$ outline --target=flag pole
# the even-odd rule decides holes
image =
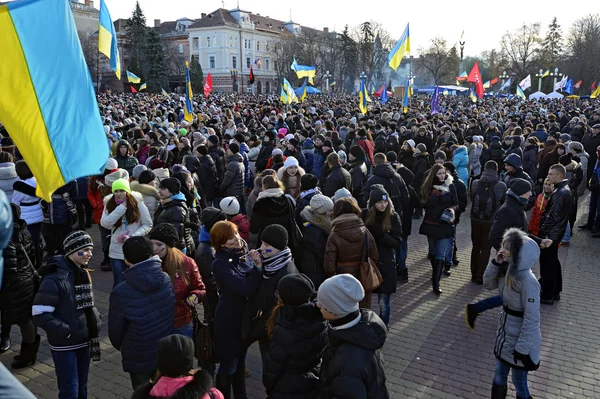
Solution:
[[[99,46],[97,50],[96,61],[96,94],[100,94],[99,77],[99,57],[100,59],[99,53],[100,55]]]

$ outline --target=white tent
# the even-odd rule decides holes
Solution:
[[[532,93],[533,94],[529,95],[529,99],[536,99],[545,98],[546,96],[547,95],[540,91],[536,91],[538,92]]]
[[[552,92],[548,94],[547,94],[545,98],[554,99],[562,99],[564,96],[561,94],[555,91]]]

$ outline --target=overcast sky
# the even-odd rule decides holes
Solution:
[[[397,40],[409,22],[412,52],[415,56],[419,47],[426,47],[432,37],[441,36],[451,45],[457,42],[464,29],[465,55],[476,55],[485,50],[499,47],[500,38],[506,30],[514,30],[524,23],[529,24],[541,22],[543,36],[552,18],[556,16],[565,36],[574,21],[590,13],[600,13],[600,2],[594,1],[573,0],[566,2],[553,0],[541,2],[528,0],[508,0],[492,2],[480,1],[408,0],[369,0],[365,1],[317,0],[289,1],[275,0],[239,0],[239,5],[241,9],[284,21],[290,20],[290,8],[293,21],[317,29],[325,27],[341,32],[346,24],[354,26],[368,20],[379,21]],[[238,5],[238,0],[139,0],[146,17],[148,24],[152,26],[154,19],[169,20],[185,17],[196,19],[203,13],[209,13],[219,8],[233,9]],[[135,5],[135,0],[105,0],[113,19],[129,18]],[[100,0],[94,0],[97,9]]]

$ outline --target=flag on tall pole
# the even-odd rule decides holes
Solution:
[[[133,73],[129,71],[126,71],[127,77],[129,83],[133,83],[137,84],[141,82],[141,78],[140,78]]]
[[[475,83],[475,91],[477,95],[480,99],[483,98],[483,95],[485,91],[478,64],[478,61],[475,61],[475,62],[472,69],[467,78],[467,82]]]
[[[109,58],[110,62],[110,69],[115,72],[118,79],[121,80],[121,73],[120,58],[118,50],[118,43],[115,28],[109,12],[104,0],[100,0],[99,20],[98,41],[99,51]]]
[[[380,101],[383,105],[384,104],[388,101],[389,98],[387,92],[387,88],[385,84],[382,87],[382,91],[380,97]]]
[[[249,82],[250,84],[254,84],[255,80],[254,74],[253,73],[253,69],[251,65],[250,69],[249,78]]]
[[[364,75],[361,77],[361,81],[359,93],[359,106],[360,110],[363,115],[366,115],[368,111],[367,106],[367,102],[371,101],[368,95],[365,82],[365,77]]]
[[[284,78],[283,81],[283,88],[286,94],[287,98],[288,104],[291,104],[293,102],[298,102],[298,99],[292,86],[286,78]],[[310,77],[309,80],[310,82]]]
[[[409,112],[408,111],[409,103],[412,96],[412,87],[409,79],[408,78],[405,87],[404,95],[403,100],[403,113]]]
[[[526,99],[526,97],[523,91],[519,85],[517,85],[516,88],[516,95],[522,99]]]
[[[569,79],[565,85],[564,91],[569,94],[573,94],[573,84],[572,79]]]
[[[430,105],[431,109],[431,115],[435,114],[440,113],[439,98],[439,86],[436,86],[433,94],[432,97]]]
[[[466,71],[463,71],[460,75],[456,77],[456,80],[459,81],[463,81],[467,79],[468,77],[468,75]]]
[[[208,97],[211,91],[212,91],[213,85],[211,73],[209,72],[207,75],[207,76],[204,83],[203,90],[205,96]]]
[[[161,87],[161,91],[164,96],[168,98],[169,96],[165,89]]]
[[[2,59],[0,70],[0,119],[37,180],[36,196],[50,202],[53,191],[80,177],[101,174],[109,156],[109,152],[92,82],[78,36],[69,2],[62,0],[29,0],[10,2],[0,5],[0,38]]]
[[[410,51],[410,42],[409,25],[408,23],[401,37],[392,49],[389,54],[387,58],[389,66],[396,71],[400,64],[402,60]]]
[[[574,86],[575,89],[579,89],[582,83],[582,80],[581,80],[577,82]]]
[[[500,87],[499,91],[501,91],[507,88],[509,88],[512,83],[512,77],[509,77],[501,87]]]
[[[530,73],[527,77],[522,80],[519,84],[520,87],[523,91],[530,87],[531,87],[531,76]]]
[[[313,80],[316,75],[316,66],[310,66],[302,65],[298,64],[294,56],[293,62],[290,67],[296,74],[298,79],[304,78],[308,78],[309,84],[314,84]]]
[[[188,122],[193,122],[193,105],[192,101],[193,95],[191,83],[190,72],[189,62],[187,60],[185,64],[186,68],[186,86],[185,96],[184,115],[184,119]]]

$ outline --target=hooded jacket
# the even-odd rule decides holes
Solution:
[[[530,144],[525,147],[523,153],[522,162],[523,170],[532,178],[536,176],[537,156],[540,147],[536,144]]]
[[[375,313],[368,309],[361,309],[359,323],[347,329],[335,329],[330,327],[328,333],[329,343],[325,350],[321,368],[322,398],[385,399],[390,398],[386,382],[385,366],[381,349],[386,341],[387,330],[383,322]]]
[[[189,225],[190,221],[190,215],[188,207],[186,203],[185,197],[182,193],[178,193],[160,204],[155,213],[153,225],[157,225],[163,223],[168,223],[174,226],[178,232],[179,240],[177,244],[177,248],[185,252],[189,257],[194,253],[195,247],[194,240],[192,236],[192,232]]]
[[[196,173],[198,177],[199,183],[199,189],[200,187],[204,198],[209,202],[213,201],[216,195],[217,172],[215,163],[212,157],[207,155],[199,158],[199,165]]]
[[[508,238],[511,255],[506,273],[514,275],[514,282],[512,286],[508,286],[501,270],[505,267],[492,260],[486,268],[483,278],[484,287],[489,290],[493,290],[497,288],[504,304],[504,308],[500,315],[496,336],[494,351],[495,356],[505,364],[516,369],[525,370],[537,370],[540,363],[541,341],[540,318],[540,284],[531,269],[538,261],[540,254],[538,244],[519,229],[511,229],[504,234]]]
[[[243,156],[239,153],[236,153],[229,156],[227,163],[226,170],[222,181],[220,185],[220,190],[223,196],[233,196],[239,198],[243,195],[244,189],[244,173],[245,169]]]
[[[429,152],[423,153],[415,153],[413,158],[415,158],[412,169],[412,173],[414,174],[414,178],[412,182],[413,187],[417,193],[420,193],[420,189],[423,182],[425,178],[426,171],[431,167],[430,163]]]
[[[132,155],[133,153],[133,149],[130,143],[126,140],[122,140],[124,139],[118,141],[116,145],[115,158],[118,164],[118,168],[127,170],[130,176],[133,175],[133,168],[139,164],[138,159]],[[121,155],[119,151],[119,147],[123,145],[127,146],[128,150],[127,154],[124,156]]]
[[[137,180],[130,183],[131,190],[142,194],[144,204],[145,204],[148,209],[151,218],[153,218],[156,210],[160,203],[160,198],[157,189],[153,186],[146,184],[140,184]]]
[[[307,206],[300,213],[301,219],[305,221],[303,224],[304,254],[302,258],[302,262],[298,267],[299,271],[307,276],[313,283],[316,290],[327,277],[324,268],[324,261],[326,244],[331,228],[331,220],[322,214],[314,213],[311,207]]]
[[[365,201],[366,203],[369,199],[371,188],[374,184],[381,184],[387,192],[396,212],[400,215],[409,204],[410,198],[409,192],[405,183],[402,178],[389,163],[386,163],[381,165],[377,165],[371,169],[372,174],[367,181],[364,189]]]
[[[456,168],[459,178],[466,184],[468,183],[469,173],[469,158],[467,152],[467,148],[464,146],[460,146],[454,151],[452,161]]]
[[[158,341],[171,334],[173,327],[173,318],[175,307],[175,294],[169,276],[163,272],[161,262],[157,255],[149,259],[129,267],[123,272],[124,282],[116,286],[110,294],[108,334],[112,345],[121,352],[123,369],[126,372],[147,373],[156,370],[157,347]]]
[[[483,144],[479,143],[470,144],[468,153],[469,165],[468,164],[469,169],[475,177],[481,175],[482,171],[482,166],[481,161],[481,157],[483,150]]]

